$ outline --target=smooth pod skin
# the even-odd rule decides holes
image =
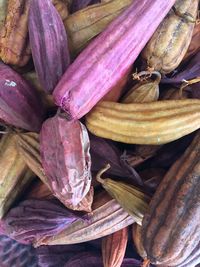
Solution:
[[[53,91],[59,80],[63,74],[70,63],[70,58],[68,48],[68,42],[66,33],[60,14],[58,13],[51,0],[32,0],[30,4],[29,19],[29,31],[30,43],[35,69],[42,86],[49,94]]]
[[[169,266],[176,266],[180,264],[184,265],[185,262],[198,245],[200,240],[200,159],[200,131],[198,131],[193,141],[183,155],[172,166],[164,177],[150,203],[150,206],[144,217],[142,225],[142,239],[143,245],[147,254],[147,258],[154,264]]]
[[[94,105],[114,86],[115,86],[128,69],[134,62],[160,23],[174,4],[175,0],[164,1],[162,0],[142,0],[134,2],[118,17],[96,38],[84,50],[69,67],[54,90],[53,95],[56,104],[66,111],[71,119],[78,119],[82,117],[91,110]]]
[[[185,99],[181,100],[166,100],[147,103],[135,103],[127,104],[102,101],[86,116],[86,125],[90,132],[100,137],[107,138],[112,140],[130,144],[153,145],[159,145],[171,142],[184,136],[200,128],[200,100],[196,99]]]
[[[159,26],[143,51],[142,56],[146,63],[148,67],[152,68],[157,71],[164,73],[169,73],[177,68],[181,62],[187,51],[191,41],[196,18],[198,9],[199,0],[176,0],[174,7],[169,13]]]
[[[8,66],[0,62],[0,120],[7,124],[9,124],[26,130],[35,132],[39,132],[41,127],[44,115],[44,109],[40,99],[35,89],[30,86],[18,73],[13,70]]]

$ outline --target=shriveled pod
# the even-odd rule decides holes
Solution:
[[[155,80],[150,80],[142,81],[138,83],[130,90],[128,92],[121,100],[122,103],[132,103],[136,102],[140,103],[151,102],[158,100],[159,96],[159,85],[161,78],[161,76],[159,72],[152,72],[151,74],[155,75],[156,76]],[[142,72],[141,71],[140,76],[147,74],[147,72]]]
[[[43,123],[40,135],[40,149],[43,167],[47,177],[47,181],[53,193],[63,204],[72,209],[76,209],[77,205],[80,203],[90,190],[91,184],[91,159],[89,151],[90,145],[88,134],[84,125],[78,121],[68,121],[63,114],[58,114],[52,118],[50,118]]]
[[[186,53],[190,44],[195,23],[197,14],[199,1],[197,0],[177,0],[173,8],[159,26],[143,51],[142,56],[146,63],[148,67],[152,68],[163,73],[169,73],[178,67]]]
[[[142,0],[140,1],[133,1],[129,7],[113,21],[109,25],[105,30],[88,45],[69,67],[54,90],[53,95],[55,103],[68,113],[71,119],[78,119],[82,117],[91,110],[102,97],[112,89],[132,65],[162,20],[166,15],[176,0],[170,0],[166,1],[160,0]]]
[[[200,128],[200,100],[196,99],[184,99],[182,100],[166,100],[147,103],[139,103],[127,104],[102,101],[86,116],[86,124],[88,129],[94,134],[100,137],[106,138],[121,142],[133,144],[142,144],[159,145],[171,142],[184,136]]]
[[[200,236],[200,226],[199,222],[200,218],[200,187],[199,185],[200,181],[199,177],[200,169],[200,131],[198,131],[192,142],[185,152],[171,167],[163,179],[151,201],[149,208],[144,217],[142,224],[142,242],[146,252],[147,252],[147,257],[152,264],[155,264],[169,266],[176,266],[180,264],[184,264],[193,251],[199,246]]]
[[[16,141],[20,155],[22,156],[24,161],[28,166],[42,181],[51,193],[51,194],[55,196],[54,191],[53,189],[52,191],[51,183],[49,183],[49,180],[45,173],[45,172],[42,166],[42,162],[40,154],[39,134],[35,133],[29,132],[27,133],[21,133],[17,135],[16,140]],[[89,212],[91,211],[91,207],[93,200],[94,191],[92,185],[89,191],[83,199],[74,208],[73,206],[74,209]]]

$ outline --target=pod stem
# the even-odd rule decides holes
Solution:
[[[133,80],[137,80],[142,81],[146,80],[152,76],[153,75],[157,76],[156,77],[155,82],[159,84],[161,79],[161,75],[160,72],[152,70],[153,69],[149,69],[149,70],[138,72],[140,73],[135,72],[137,73],[132,74]],[[146,76],[142,78],[141,78],[142,76]]]
[[[149,267],[150,265],[150,260],[146,258],[145,258],[141,266],[142,267]]]
[[[101,178],[102,174],[104,173],[111,167],[110,164],[106,164],[106,166],[98,172],[96,176],[96,180],[102,184],[106,183],[105,182],[104,179]]]
[[[196,83],[200,82],[200,77],[195,78],[190,80],[184,80],[182,81],[182,85],[181,85],[179,93],[180,97],[182,97],[183,90],[188,86]]]

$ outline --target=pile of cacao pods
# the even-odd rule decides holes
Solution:
[[[125,267],[134,266],[191,267],[200,266],[200,41],[199,0],[4,0],[0,0],[0,190],[0,266],[5,267],[95,267]]]

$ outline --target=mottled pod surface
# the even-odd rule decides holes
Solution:
[[[183,264],[192,259],[191,254],[195,252],[195,257],[199,255],[196,249],[200,240],[200,131],[198,131],[193,141],[181,158],[174,163],[164,178],[157,190],[150,204],[149,210],[144,216],[142,228],[142,238],[144,247],[147,253],[148,259],[154,264],[161,264],[167,266],[176,266],[180,264],[184,266],[189,266]]]
[[[143,51],[142,56],[146,62],[149,67],[154,69],[163,73],[168,73],[172,71],[179,65],[187,51],[190,44],[195,23],[198,7],[199,0],[177,0],[173,8],[159,26]]]

